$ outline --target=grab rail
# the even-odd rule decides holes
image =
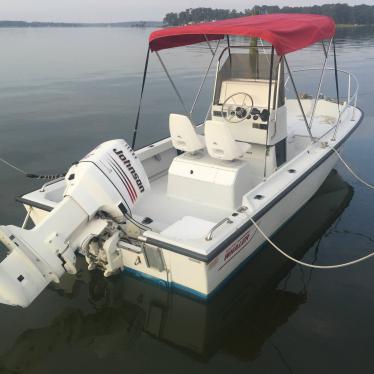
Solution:
[[[222,225],[227,222],[227,223],[232,224],[233,222],[230,218],[226,217],[216,224],[209,232],[205,238],[205,240],[209,241],[212,240],[213,235],[214,231],[215,231]]]
[[[39,191],[40,192],[45,192],[45,188],[62,180],[66,178],[64,177],[60,177],[56,179],[55,179],[44,184]]]
[[[353,74],[345,70],[339,69],[338,68],[338,72],[344,74],[348,77],[348,85],[347,100],[346,104],[351,105],[353,102],[353,106],[357,106],[358,91],[360,87],[357,77]],[[306,71],[315,71],[322,70],[319,68],[305,68],[303,69],[298,69],[292,70],[292,73],[298,73]],[[355,89],[353,95],[352,92],[352,77],[355,84]],[[335,71],[335,69],[331,67],[327,67],[325,70],[331,71]],[[290,78],[288,76],[284,85],[286,87]]]
[[[353,106],[352,119],[354,118],[355,113],[355,109],[357,105],[359,87],[359,83],[357,77],[353,74],[345,70],[337,69],[338,72],[344,74],[348,78],[347,87],[347,99],[344,103],[343,107],[341,111],[339,109],[339,115],[336,124],[324,134],[315,140],[319,140],[334,129],[334,136],[335,136],[342,116],[350,106]],[[300,69],[295,69],[290,73],[296,73],[310,71],[318,71],[323,70],[320,68],[304,68]],[[287,77],[284,85],[285,89],[291,77]],[[331,67],[326,67],[325,70],[330,71],[335,71],[335,69]],[[354,83],[354,91],[352,94],[352,79]],[[318,97],[316,100],[318,101]]]
[[[357,77],[353,74],[345,70],[339,69],[337,71],[340,73],[345,74],[348,78],[348,85],[347,100],[346,105],[351,105],[353,102],[353,106],[357,105],[358,94],[359,88],[359,83]],[[292,73],[296,73],[308,71],[318,71],[322,69],[320,68],[304,68],[302,69],[296,69],[292,71]],[[352,77],[355,84],[355,89],[353,95],[352,92]],[[336,70],[331,67],[326,67],[325,70],[332,71]],[[286,87],[290,78],[291,77],[287,77],[287,78],[284,85]]]

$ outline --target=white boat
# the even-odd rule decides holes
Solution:
[[[308,271],[302,273],[300,290],[286,288],[282,281],[295,265],[267,246],[225,287],[218,292],[206,303],[155,285],[139,278],[127,275],[108,281],[98,272],[82,271],[79,277],[69,276],[49,290],[65,298],[82,299],[87,296],[93,308],[91,312],[75,307],[64,309],[48,324],[39,328],[31,328],[19,335],[9,350],[0,357],[0,368],[7,372],[18,372],[40,367],[40,362],[56,351],[78,345],[101,359],[115,353],[126,355],[126,346],[142,345],[143,354],[152,356],[156,346],[140,344],[144,333],[157,339],[159,362],[164,362],[170,354],[170,346],[201,360],[208,361],[218,352],[229,349],[228,353],[252,360],[280,326],[287,322],[308,299],[308,284],[315,274]],[[279,244],[292,247],[291,252],[292,256],[301,256],[328,231],[351,201],[354,190],[333,171],[316,194],[287,224],[273,239]],[[317,258],[318,244],[315,248]]]
[[[18,199],[28,209],[24,227],[0,226],[0,239],[9,250],[9,254],[0,264],[0,303],[27,307],[50,282],[57,282],[65,272],[76,273],[76,252],[85,255],[89,269],[101,268],[106,277],[124,270],[205,299],[222,287],[264,244],[266,238],[254,227],[253,220],[271,238],[316,192],[336,164],[338,151],[362,121],[363,113],[357,106],[358,84],[355,77],[337,68],[334,37],[336,25],[328,16],[273,14],[164,29],[151,33],[146,68],[151,51],[157,55],[181,103],[185,105],[160,55],[160,50],[199,43],[207,43],[212,52],[212,64],[217,57],[217,68],[213,98],[207,120],[196,126],[191,120],[192,109],[183,114],[170,114],[170,137],[135,151],[138,120],[135,126],[132,148],[123,140],[113,140],[100,145],[69,170],[64,178],[55,180]],[[287,54],[315,43],[322,43],[325,58],[315,99],[298,93],[292,72],[287,61]],[[229,35],[260,38],[269,44],[254,47],[230,45]],[[324,75],[334,73],[336,96],[333,100],[320,94]],[[334,68],[327,68],[327,62],[331,49],[334,57]],[[346,78],[347,94],[341,95],[341,78]],[[36,226],[30,230],[25,229],[30,216]],[[294,98],[285,95],[287,85],[294,90]],[[222,49],[222,41],[228,41]],[[201,85],[195,103],[201,92]]]

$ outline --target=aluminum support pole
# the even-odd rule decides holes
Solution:
[[[330,39],[329,45],[328,47],[323,66],[320,79],[318,88],[312,111],[309,127],[311,129],[313,124],[315,113],[318,101],[319,101],[319,97],[321,89],[325,71],[328,57],[329,52],[331,47],[332,41],[334,39]]]
[[[187,116],[189,116],[189,111],[188,111],[184,102],[181,95],[178,90],[167,69],[161,57],[157,51],[155,53],[159,60],[174,90],[179,100],[182,105]]]
[[[312,135],[311,130],[308,123],[307,118],[304,111],[296,86],[287,60],[285,56],[284,59],[289,76],[298,102],[304,121],[309,135],[311,140],[314,141],[314,139]]]
[[[204,33],[204,37],[210,50],[212,54],[213,55],[214,55],[214,51],[212,47],[210,42],[205,34]]]
[[[191,117],[198,99],[201,93],[203,87],[205,83],[206,79],[208,75],[212,64],[216,55],[217,51],[219,47],[220,41],[219,42],[218,40],[217,45],[211,59],[208,67],[201,83],[197,93],[194,100],[193,104],[190,111],[189,116]]]

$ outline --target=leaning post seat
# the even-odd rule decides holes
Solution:
[[[196,153],[186,152],[174,158],[168,172],[168,178],[167,195],[171,197],[199,203],[213,207],[230,211],[237,208],[241,205],[243,194],[247,192],[256,181],[251,175],[251,168],[249,163],[240,157],[251,148],[250,144],[244,143],[236,142],[226,124],[222,122],[207,121],[205,125],[205,138],[207,142],[208,152],[202,152]],[[207,130],[210,126],[212,134],[208,143]],[[226,127],[222,131],[222,125]],[[222,162],[226,160],[231,162]]]
[[[204,148],[205,148],[205,144],[203,136],[196,133],[195,127],[187,116],[178,114],[170,114],[169,121],[169,126],[172,143],[175,148],[182,151],[187,152],[195,152]]]
[[[251,148],[251,145],[247,143],[235,141],[232,133],[229,127],[230,125],[222,121],[217,121],[212,120],[206,121],[205,128],[205,136],[207,148],[209,155],[214,158],[224,160],[231,161],[243,157],[246,152]]]

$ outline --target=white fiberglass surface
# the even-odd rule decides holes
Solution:
[[[312,123],[312,132],[313,136],[318,137],[322,136],[324,134],[336,124],[339,115],[338,108],[336,103],[323,100],[319,100],[316,107]],[[288,133],[289,135],[293,134],[309,136],[308,135],[305,122],[299,105],[296,99],[287,100],[287,113]],[[313,111],[314,100],[307,99],[309,100],[302,99],[301,103],[309,125],[311,120]],[[343,108],[340,105],[340,110]]]
[[[148,217],[155,221],[153,225],[159,232],[185,216],[191,216],[213,222],[217,222],[227,216],[232,214],[232,211],[219,209],[206,205],[169,196],[166,194],[168,174],[166,174],[151,183],[151,189],[138,203],[133,211],[134,215],[143,218]]]
[[[147,217],[151,218],[155,222],[151,225],[156,231],[161,231],[175,222],[186,216],[194,217],[217,223],[222,219],[232,214],[232,211],[227,209],[214,207],[201,203],[187,200],[167,195],[167,189],[168,175],[165,170],[165,174],[151,182],[151,191],[146,194],[138,203],[133,212],[134,216],[139,219]],[[310,145],[310,140],[305,127],[305,124],[298,108],[296,100],[289,100],[288,129],[287,161],[290,162],[295,157],[303,151]],[[60,182],[46,187],[45,192],[35,191],[25,196],[27,199],[50,206],[53,206],[61,200],[64,187],[64,183]],[[321,116],[317,115],[312,128],[313,135],[319,136],[325,133],[332,128],[331,124],[326,122]],[[344,129],[346,123],[342,122],[341,129]],[[311,103],[305,105],[305,108],[311,107]],[[254,170],[254,175],[256,175],[256,170]],[[334,103],[328,103],[327,106]]]

